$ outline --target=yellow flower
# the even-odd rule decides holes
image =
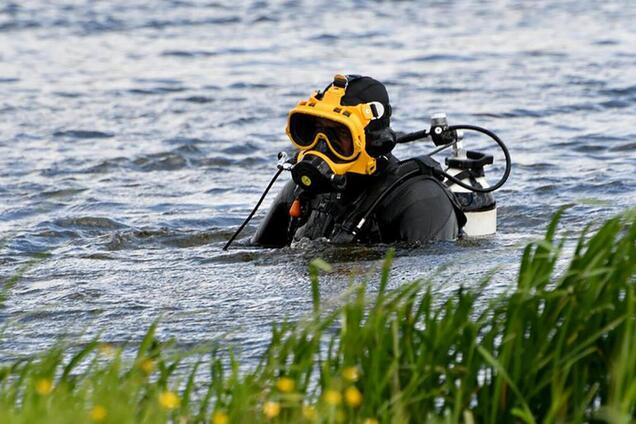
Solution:
[[[266,416],[268,418],[273,418],[279,415],[281,410],[281,405],[277,402],[269,401],[264,404],[263,408],[263,412]]]
[[[339,405],[341,403],[342,397],[340,392],[336,390],[332,389],[327,389],[324,393],[324,400],[327,404],[335,406]]]
[[[358,389],[354,385],[346,389],[344,394],[346,403],[351,407],[356,408],[362,403],[362,395]]]
[[[302,409],[302,413],[304,417],[308,420],[312,421],[316,419],[317,415],[315,407],[311,405],[303,405]]]
[[[213,413],[211,422],[213,423],[211,424],[228,424],[229,422],[229,418],[227,414],[223,411],[217,411]]]
[[[95,405],[91,411],[90,413],[90,417],[93,421],[98,422],[102,422],[106,419],[107,415],[107,410],[101,405]]]
[[[115,349],[111,344],[105,343],[101,343],[98,347],[98,353],[102,355],[107,357],[111,357],[115,356]]]
[[[343,370],[342,374],[345,379],[351,382],[356,382],[359,378],[359,372],[357,367],[348,367]]]
[[[53,388],[53,384],[51,380],[46,378],[42,378],[37,380],[35,387],[36,391],[39,395],[44,396],[48,395],[52,392]]]
[[[364,424],[379,424],[379,421],[377,419],[373,418],[367,418],[361,423]]]
[[[162,407],[169,410],[175,409],[179,406],[180,402],[179,398],[174,392],[166,391],[159,394],[159,402]]]
[[[147,375],[151,374],[153,371],[155,367],[155,365],[154,361],[148,358],[144,358],[146,359],[141,360],[139,364],[139,368]]]
[[[295,381],[290,378],[286,377],[282,377],[277,381],[276,386],[279,391],[283,393],[289,393],[293,391],[295,387]]]

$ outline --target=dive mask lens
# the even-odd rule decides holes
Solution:
[[[315,139],[316,121],[317,118],[313,116],[300,113],[293,113],[289,119],[289,130],[293,142],[301,148],[305,149],[311,147],[314,143]]]
[[[354,139],[349,128],[345,125],[332,120],[301,113],[293,113],[289,119],[289,129],[292,140],[300,149],[310,149],[321,139],[326,139],[330,149],[338,159],[346,160],[351,158],[354,153]]]
[[[349,128],[342,124],[322,118],[317,118],[317,124],[316,133],[321,133],[325,135],[330,148],[343,159],[344,159],[353,155],[353,139]]]

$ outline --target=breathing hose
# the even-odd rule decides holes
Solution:
[[[279,166],[277,171],[272,179],[261,196],[256,205],[248,216],[245,220],[228,241],[223,248],[224,251],[227,250],[236,237],[237,237],[252,218],[260,206],[269,191],[277,179],[283,171],[283,167]]]
[[[486,135],[496,142],[504,153],[506,164],[503,176],[499,180],[495,185],[487,188],[476,187],[466,184],[454,176],[442,171],[442,173],[446,178],[459,186],[471,191],[481,193],[487,193],[495,191],[503,185],[507,180],[511,171],[511,158],[508,149],[501,139],[497,135],[491,131],[481,127],[472,125],[454,125],[447,127],[446,131],[468,130],[478,132]],[[430,131],[424,130],[401,135],[395,140],[398,144],[410,142],[430,136]],[[444,145],[428,154],[428,156],[432,156],[437,153],[455,144],[459,140],[455,140],[454,142]]]

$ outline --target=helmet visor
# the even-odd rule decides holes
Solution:
[[[354,139],[349,128],[344,124],[328,119],[302,113],[293,113],[289,119],[289,128],[291,137],[294,143],[302,149],[309,149],[314,146],[318,139],[318,135],[321,134],[326,138],[329,148],[341,159],[346,159],[352,157],[354,153]]]

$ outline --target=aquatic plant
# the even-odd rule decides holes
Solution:
[[[150,327],[133,360],[126,360],[119,349],[95,340],[71,355],[69,350],[59,345],[34,358],[3,365],[0,369],[0,422],[139,422],[238,423],[279,422],[353,422],[366,424],[412,422],[600,422],[627,423],[636,420],[636,211],[630,211],[603,224],[594,234],[582,233],[568,265],[558,275],[556,266],[563,243],[555,241],[558,214],[549,226],[544,240],[529,244],[523,252],[516,287],[492,302],[479,301],[487,279],[474,289],[460,289],[439,305],[427,283],[418,281],[387,291],[393,253],[384,260],[378,292],[370,300],[365,285],[353,286],[340,306],[328,312],[321,307],[318,287],[319,273],[330,269],[321,259],[311,263],[310,276],[314,305],[313,314],[302,322],[273,325],[270,345],[256,366],[239,370],[240,360],[225,347],[204,348],[188,353],[175,353],[169,343],[155,338],[156,323]],[[175,372],[185,358],[196,354],[199,359],[181,379]]]

